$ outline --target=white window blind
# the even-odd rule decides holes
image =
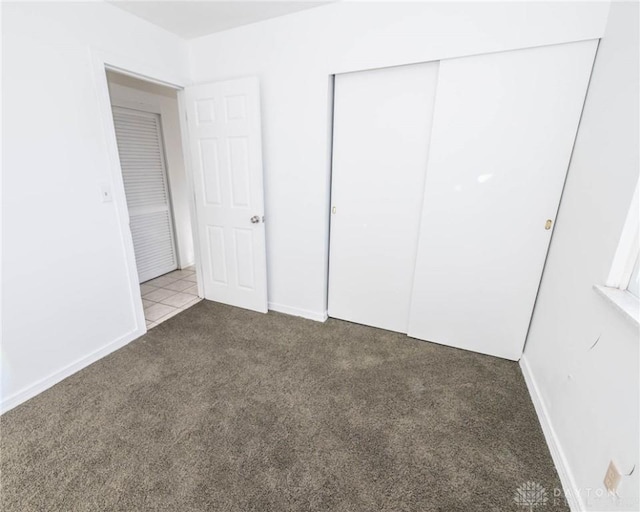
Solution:
[[[156,114],[118,107],[113,107],[113,115],[130,221],[130,227],[133,239],[138,273],[140,282],[144,282],[171,271],[177,268],[177,264],[170,203],[161,133],[160,116]]]

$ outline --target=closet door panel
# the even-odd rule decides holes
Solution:
[[[406,333],[422,200],[438,67],[437,63],[424,64],[337,75],[335,80],[331,234],[330,246],[329,315],[336,318]]]
[[[131,231],[134,247],[139,281],[144,282],[169,272],[178,268],[169,191],[161,130],[161,120],[158,114],[119,107],[113,107],[113,116],[127,202]]]
[[[535,300],[581,113],[597,45],[596,40],[441,61],[419,239],[408,334],[413,337],[515,360],[521,355]]]

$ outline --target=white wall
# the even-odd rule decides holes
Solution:
[[[116,203],[101,203],[100,184],[113,182],[113,167],[107,151],[109,134],[104,131],[90,50],[98,50],[186,79],[186,45],[180,39],[103,3],[4,4],[3,9],[3,285],[2,400],[4,409],[26,399],[94,359],[133,339],[139,332],[128,272]],[[330,73],[598,37],[604,32],[607,4],[386,4],[335,4],[198,39],[192,43],[192,78],[197,82],[258,74],[262,82],[270,301],[293,312],[321,318],[325,311],[329,191]],[[610,29],[602,44],[525,355],[577,486],[599,488],[610,457],[626,472],[637,462],[638,400],[630,391],[638,389],[638,332],[590,289],[592,284],[605,282],[638,169],[637,86],[637,55],[628,55],[638,36],[629,27],[637,18],[628,6],[613,9]],[[637,497],[637,479],[627,479],[620,490],[625,498]],[[589,350],[598,335],[601,342]]]
[[[260,76],[262,90],[263,134],[266,204],[267,249],[270,308],[319,319],[324,318],[326,310],[330,167],[330,74],[335,73],[433,60],[450,57],[595,38],[602,36],[608,9],[608,3],[408,3],[337,3],[200,38],[191,42],[192,77],[197,83],[251,75]]]
[[[546,407],[546,419],[556,434],[551,440],[562,453],[559,462],[588,510],[639,510],[639,374],[638,327],[593,290],[592,286],[606,281],[639,174],[639,52],[638,3],[613,3],[606,31],[599,48],[565,189],[525,350],[523,365],[538,386],[533,395]],[[615,505],[608,497],[598,499],[596,493],[603,490],[603,480],[610,458],[625,474],[636,468],[632,477],[624,477],[619,493],[623,501]]]
[[[185,162],[183,152],[177,94],[176,90],[136,79],[122,74],[109,72],[108,76],[110,96],[112,105],[149,110],[161,114],[161,119],[169,185],[170,191],[179,264],[180,268],[184,268],[194,264],[194,251],[187,179],[185,169]]]
[[[91,361],[133,339],[145,330],[135,317],[140,298],[133,296],[121,229],[123,219],[118,215],[119,193],[107,150],[110,134],[105,132],[100,102],[107,83],[97,84],[93,58],[97,50],[149,70],[160,70],[177,77],[187,77],[187,53],[183,40],[105,3],[24,3],[2,3],[3,81],[3,260],[2,405],[4,410],[37,393]],[[100,184],[112,188],[114,202],[101,202]],[[108,109],[108,96],[103,97]]]

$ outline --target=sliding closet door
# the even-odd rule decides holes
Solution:
[[[536,296],[597,46],[597,41],[582,42],[441,61],[438,89],[426,182],[408,335],[418,338],[515,360],[521,355]]]
[[[424,64],[337,75],[335,80],[331,234],[330,249],[329,316],[401,332],[407,332],[410,299],[427,160],[438,67],[437,63]]]

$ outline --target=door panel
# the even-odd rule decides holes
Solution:
[[[329,284],[329,316],[400,332],[407,332],[410,299],[427,160],[433,107],[438,69],[437,62],[378,70],[344,74],[335,76],[332,205],[336,210],[331,216],[330,268]]]
[[[582,42],[441,61],[415,273],[408,334],[413,337],[515,360],[521,355],[537,292],[552,231],[544,228],[546,221],[555,219],[593,63],[597,41]]]
[[[263,187],[260,120],[259,88],[257,79],[249,78],[188,87],[184,90],[195,194],[195,199],[205,298],[232,305],[263,312],[267,312],[267,290]]]
[[[113,116],[126,196],[139,281],[144,282],[176,269],[177,263],[173,226],[159,115],[127,108],[113,107]]]

